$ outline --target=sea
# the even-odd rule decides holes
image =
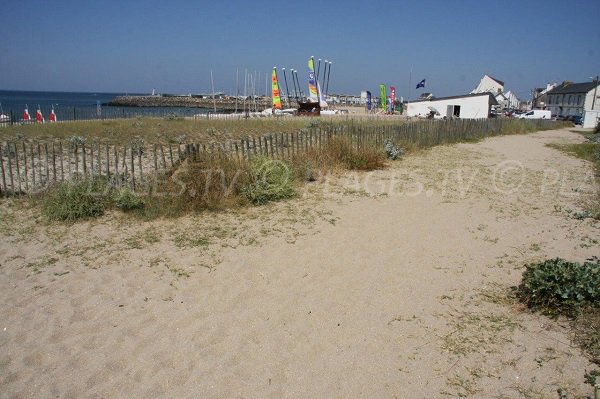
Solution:
[[[59,120],[79,120],[142,117],[146,116],[163,117],[174,114],[178,116],[187,117],[208,112],[208,109],[179,107],[116,107],[105,105],[117,96],[126,95],[138,95],[134,93],[102,93],[78,92],[18,91],[0,90],[0,113],[11,117],[11,121],[17,123],[21,120],[26,106],[31,117],[35,120],[36,110],[40,109],[46,121],[53,108]]]

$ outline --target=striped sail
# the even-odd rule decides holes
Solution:
[[[272,75],[272,99],[273,109],[282,109],[282,108],[279,85],[277,75],[276,68],[273,68]]]

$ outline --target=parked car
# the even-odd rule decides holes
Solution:
[[[583,120],[582,116],[578,115],[572,115],[570,121],[572,122],[576,125],[581,125],[583,124]]]
[[[516,116],[517,118],[526,119],[546,119],[550,120],[551,118],[551,111],[547,110],[532,110],[525,113]]]

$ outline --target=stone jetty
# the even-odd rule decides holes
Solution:
[[[214,108],[215,104],[211,98],[205,98],[185,96],[117,96],[106,104],[110,106],[147,107],[189,107],[206,108],[210,109]],[[246,109],[250,108],[254,109],[255,105],[260,110],[271,107],[270,98],[262,98],[255,100],[246,100]],[[217,110],[236,110],[236,103],[235,99],[228,98],[226,99],[220,98],[216,100],[216,106]],[[237,110],[244,110],[244,101],[238,99],[237,104]]]

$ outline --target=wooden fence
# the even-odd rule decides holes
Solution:
[[[56,183],[69,180],[77,176],[103,176],[116,185],[127,185],[136,190],[145,190],[146,182],[174,167],[188,157],[195,158],[217,153],[245,162],[259,155],[279,159],[288,159],[294,156],[300,156],[311,148],[318,148],[325,145],[334,137],[345,140],[351,145],[356,147],[371,146],[383,149],[383,143],[387,138],[399,146],[425,147],[482,138],[514,131],[551,129],[560,126],[556,122],[544,120],[519,120],[500,118],[493,119],[402,122],[395,124],[379,124],[375,121],[368,124],[333,124],[318,123],[317,119],[306,128],[294,133],[274,133],[218,143],[155,144],[145,145],[141,141],[133,142],[128,145],[99,144],[95,143],[87,144],[80,139],[75,138],[67,142],[61,141],[42,142],[23,140],[0,143],[0,195],[32,194],[46,189]]]

